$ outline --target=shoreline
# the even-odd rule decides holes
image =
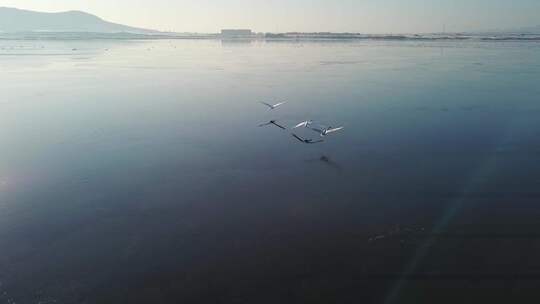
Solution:
[[[519,33],[515,34],[500,33],[490,34],[459,33],[455,34],[368,34],[344,33],[305,33],[255,34],[251,36],[224,37],[219,34],[181,34],[173,33],[151,34],[121,33],[65,32],[28,32],[6,33],[0,32],[0,40],[208,40],[235,41],[308,41],[381,41],[509,41],[532,42],[540,42],[540,34]]]

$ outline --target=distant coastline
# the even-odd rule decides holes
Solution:
[[[121,40],[148,39],[154,40],[161,39],[209,39],[233,41],[344,41],[367,40],[408,41],[465,41],[469,40],[478,41],[540,41],[540,34],[518,33],[445,33],[423,34],[371,34],[349,33],[332,33],[328,32],[306,33],[295,32],[283,33],[255,33],[249,36],[228,37],[217,33],[171,33],[167,32],[143,33],[120,32],[116,33],[88,32],[64,32],[42,31],[14,32],[0,32],[0,39],[5,40],[80,40],[103,39]]]
[[[540,26],[510,30],[499,30],[486,32],[413,34],[379,34],[316,32],[255,33],[250,29],[224,29],[219,33],[188,33],[166,32],[129,26],[110,22],[88,13],[80,11],[70,11],[54,13],[39,12],[6,7],[0,7],[0,39],[7,40],[77,40],[100,39],[216,39],[227,41],[343,41],[368,40],[407,41],[469,40],[492,41],[540,41]]]

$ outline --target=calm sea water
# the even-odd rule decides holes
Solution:
[[[204,40],[118,41],[29,41],[1,40],[0,53],[0,303],[444,303],[471,299],[480,301],[537,297],[540,279],[540,44],[536,42],[460,42],[370,41],[348,42],[227,42]],[[257,127],[273,118],[287,127],[308,119],[345,129],[312,146],[297,142],[290,133],[273,126]],[[272,112],[258,102],[288,102]],[[313,131],[299,129],[298,135],[319,139]]]

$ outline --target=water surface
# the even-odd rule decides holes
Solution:
[[[0,40],[0,286],[0,303],[354,303],[455,302],[465,297],[485,301],[534,296],[540,284],[540,221],[540,118],[540,45],[536,42],[425,41],[235,42],[208,40],[116,41],[110,40],[74,41]],[[303,145],[278,127],[256,127],[273,119],[289,127],[308,118],[333,126],[344,125],[345,130],[316,145]],[[257,102],[276,102],[284,100],[289,103],[271,112]],[[318,135],[308,130],[297,130],[300,135],[318,139]]]

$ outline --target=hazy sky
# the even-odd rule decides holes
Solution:
[[[249,28],[260,32],[285,31],[346,31],[384,33],[429,32],[441,31],[445,23],[447,31],[460,31],[518,27],[540,25],[540,0],[83,0],[0,0],[0,6],[9,6],[18,8],[52,12],[70,10],[82,10],[99,16],[109,21],[140,27],[183,32],[215,32],[223,28]]]

